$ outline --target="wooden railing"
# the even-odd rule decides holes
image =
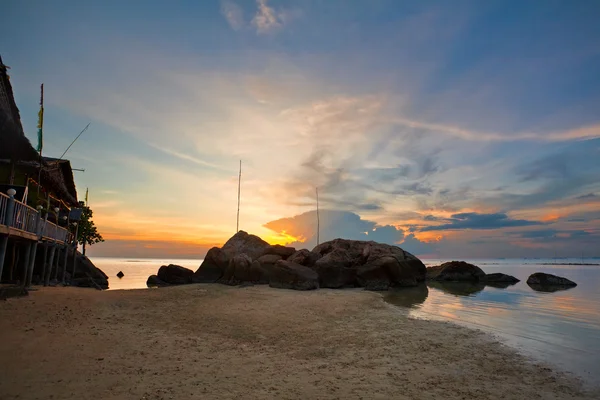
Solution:
[[[65,243],[70,243],[74,236],[66,229],[43,219],[38,211],[17,200],[3,193],[0,193],[0,225],[4,225],[25,232],[31,233],[48,240]]]

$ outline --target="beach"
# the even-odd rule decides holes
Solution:
[[[399,309],[382,301],[382,294],[360,290],[321,290],[304,292],[272,289],[266,286],[232,287],[215,284],[197,284],[149,290],[109,291],[75,288],[41,288],[28,296],[0,302],[0,399],[289,399],[471,399],[534,399],[599,398],[600,392],[589,392],[577,379],[525,358],[482,332],[444,322],[413,319]]]

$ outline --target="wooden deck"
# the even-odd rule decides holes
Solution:
[[[4,225],[0,225],[0,235],[6,235],[10,237],[25,239],[26,240],[37,241],[38,238],[36,234],[24,231]]]

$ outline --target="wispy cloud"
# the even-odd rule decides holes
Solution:
[[[222,0],[221,3],[221,12],[229,24],[232,29],[236,30],[241,30],[244,26],[244,20],[243,11],[241,7],[237,4],[229,0]]]
[[[272,7],[269,6],[267,0],[257,0],[257,4],[258,10],[255,16],[252,21],[252,24],[257,28],[257,33],[261,34],[268,33],[272,32],[282,27],[283,22],[281,18]]]

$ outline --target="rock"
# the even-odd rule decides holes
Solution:
[[[528,277],[527,284],[531,285],[552,286],[577,286],[577,284],[569,279],[545,273],[537,272]]]
[[[366,262],[363,266],[359,267],[357,273],[357,278],[358,284],[368,290],[387,290],[391,287],[408,287],[417,285],[417,279],[411,268],[402,265],[395,257],[389,256],[383,256]]]
[[[441,264],[443,265],[428,268],[427,277],[428,279],[440,281],[458,281],[456,282],[464,281],[477,282],[484,279],[486,275],[479,267],[462,261],[452,261]]]
[[[91,287],[99,289],[108,289],[109,285],[108,281],[108,277],[103,271],[96,267],[88,257],[82,255],[81,253],[76,252],[77,262],[74,276],[71,276],[69,283],[71,286],[84,287]],[[73,250],[69,248],[69,257],[73,257]],[[69,263],[71,263],[73,259],[69,258]],[[72,268],[72,264],[69,264],[68,268]],[[60,266],[62,261],[59,258],[59,264]]]
[[[170,286],[168,283],[163,281],[159,279],[157,275],[150,275],[146,283],[148,287],[153,287]]]
[[[123,277],[124,277],[124,273],[121,271],[119,271],[116,276],[120,279]]]
[[[191,283],[194,273],[192,270],[173,264],[168,265],[160,267],[157,275],[159,279],[167,283],[172,284],[184,284]]]
[[[356,285],[364,287],[369,290],[386,290],[390,287],[397,286],[415,286],[417,282],[425,279],[426,267],[418,258],[396,246],[373,242],[338,239],[317,245],[313,252],[321,257],[315,263],[313,267],[319,274],[321,286],[326,287],[340,287]],[[295,260],[296,254],[291,256],[289,260]]]
[[[289,261],[279,260],[275,265],[271,272],[269,286],[276,288],[292,289],[297,290],[304,290],[319,289],[319,276],[315,271],[307,267]]]
[[[277,255],[284,259],[287,259],[296,252],[295,248],[291,247],[287,247],[279,245],[272,245],[265,249],[263,255]]]
[[[253,261],[257,259],[264,254],[267,248],[271,247],[267,242],[263,241],[259,236],[251,235],[243,231],[239,231],[225,243],[221,250],[224,252],[228,260],[239,254],[247,254],[251,259]]]
[[[426,280],[435,280],[442,270],[442,265],[437,266],[427,267],[426,272]]]
[[[250,274],[252,278],[252,282],[256,284],[268,284],[270,275],[271,268],[263,266],[258,260],[252,262],[250,269]]]
[[[302,249],[297,251],[293,254],[287,258],[287,260],[301,265],[309,267],[313,267],[316,262],[321,256],[320,254],[312,252],[306,249]]]
[[[482,279],[481,280],[487,283],[510,283],[514,284],[519,282],[520,280],[513,276],[501,273],[494,273],[490,274],[486,274],[484,278]]]
[[[212,247],[207,253],[201,265],[194,274],[192,280],[195,283],[213,283],[218,281],[223,275],[228,265],[228,259],[225,253],[219,247]]]
[[[386,259],[380,259],[376,262],[374,262],[359,267],[356,274],[358,285],[365,288],[366,290],[381,291],[389,290],[391,283],[388,273],[387,273],[385,264],[389,262],[398,263],[395,259],[389,257]]]
[[[247,254],[238,254],[229,260],[228,266],[225,271],[219,282],[228,285],[238,285],[243,282],[251,282],[253,278],[251,272],[251,266],[253,262]]]
[[[271,270],[273,269],[278,260],[282,260],[281,256],[273,254],[268,254],[260,257],[254,262],[259,264],[253,267],[254,270],[258,270],[260,275],[260,279],[259,279],[258,283],[264,284],[268,284]]]
[[[348,253],[341,249],[337,248],[317,260],[312,268],[316,271],[319,277],[319,286],[325,288],[340,288],[348,286],[353,286],[356,278],[356,270],[352,268],[353,262]]]

